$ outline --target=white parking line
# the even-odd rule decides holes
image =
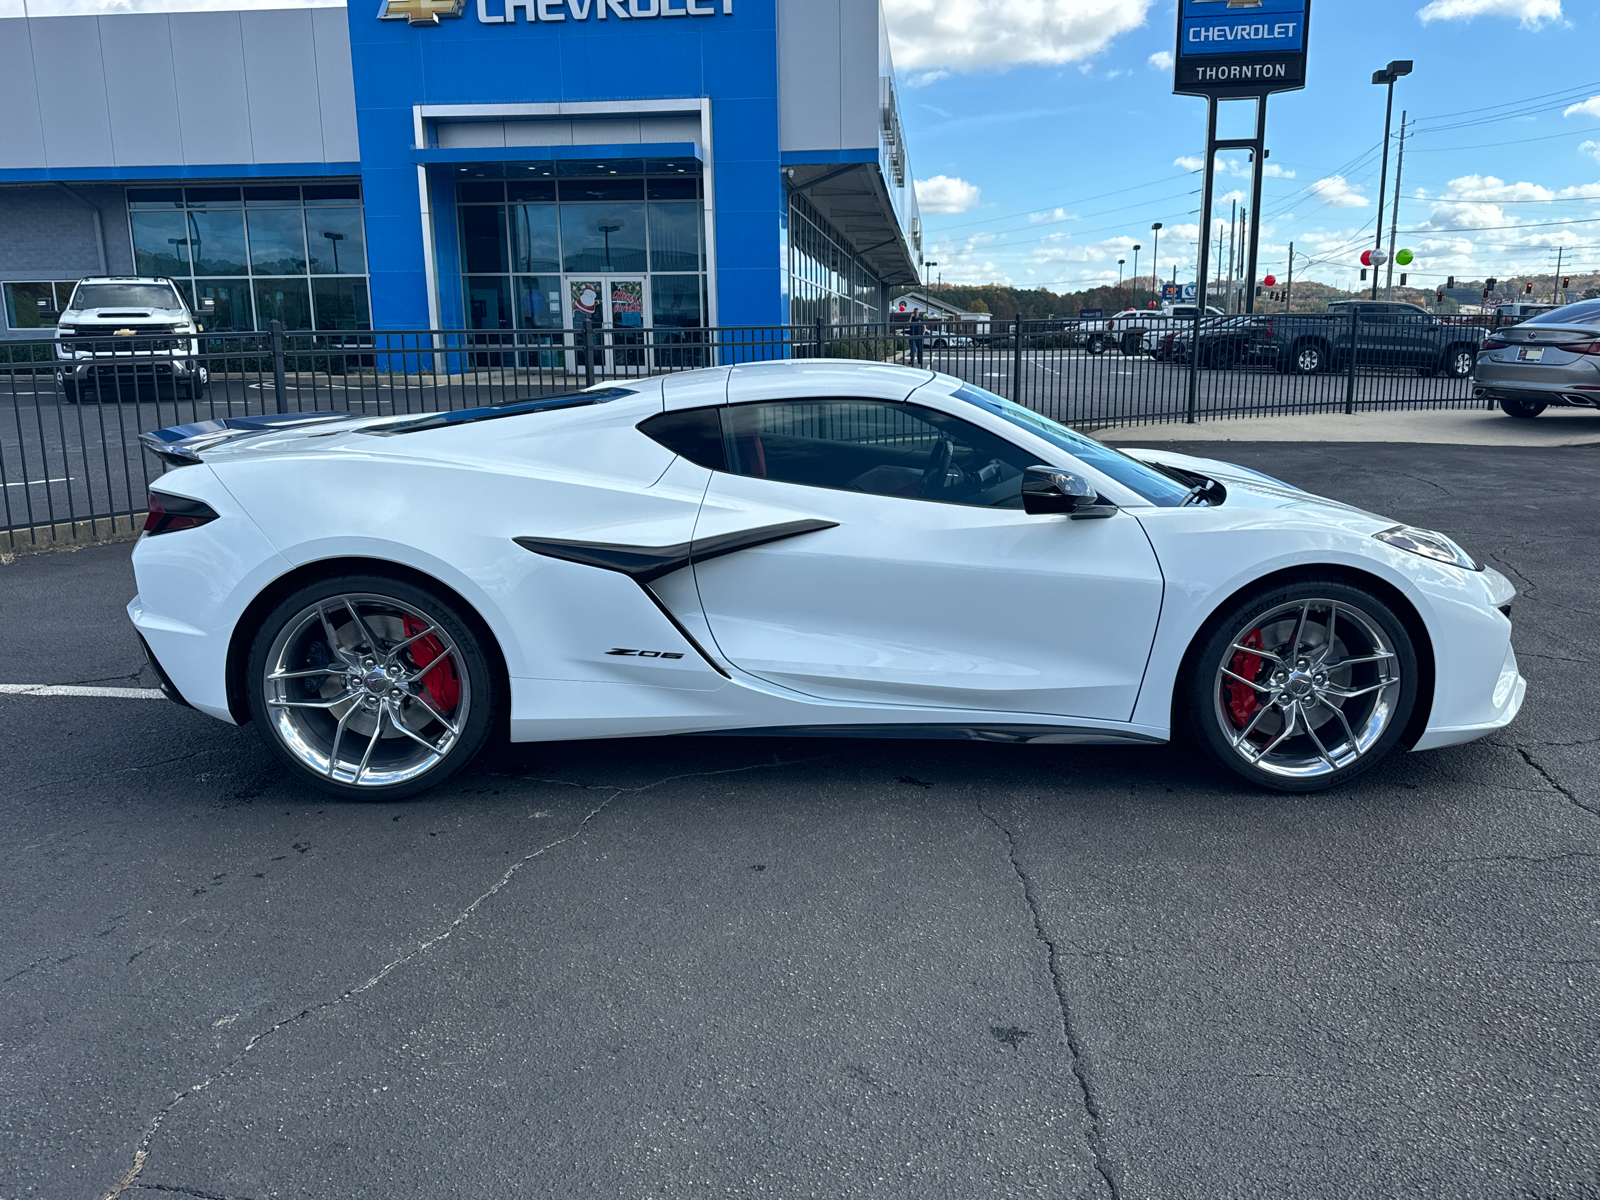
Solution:
[[[4,486],[11,487],[38,486],[45,484],[67,481],[67,476],[47,479],[42,481],[21,481],[9,482]]]
[[[67,685],[23,684],[0,684],[0,696],[8,695],[58,697],[77,697],[131,699],[165,699],[164,693],[158,688],[128,688]]]

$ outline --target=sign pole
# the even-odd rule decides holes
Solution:
[[[1249,226],[1248,258],[1244,312],[1252,314],[1255,310],[1255,288],[1258,270],[1258,260],[1266,153],[1265,142],[1267,103],[1268,97],[1264,95],[1257,99],[1258,110],[1252,158],[1254,165],[1250,211],[1253,216]]]
[[[1186,423],[1193,424],[1197,419],[1199,387],[1200,338],[1203,316],[1207,308],[1210,238],[1210,227],[1212,220],[1215,152],[1218,112],[1218,100],[1213,96],[1208,98],[1206,150],[1204,159],[1200,223],[1199,254],[1197,263],[1195,308],[1189,370]]]

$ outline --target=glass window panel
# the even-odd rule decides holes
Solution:
[[[340,184],[305,185],[302,189],[306,203],[321,202],[350,202],[359,203],[361,198],[360,185],[354,182]]]
[[[542,276],[522,276],[516,279],[516,301],[517,327],[524,329],[559,329],[563,327],[561,301],[561,280],[558,274]]]
[[[312,281],[312,293],[315,311],[316,329],[321,330],[366,330],[371,328],[368,286],[365,279],[341,278],[317,278]]]
[[[244,192],[245,203],[250,206],[274,207],[299,206],[301,202],[300,189],[296,185],[246,186]]]
[[[296,209],[251,211],[248,215],[251,269],[255,275],[283,275],[304,274],[307,268],[303,212]]]
[[[657,327],[700,327],[703,323],[703,277],[698,275],[658,275],[651,275],[653,325]]]
[[[203,188],[185,188],[185,196],[189,207],[210,206],[238,206],[242,203],[240,187],[205,187]]]
[[[644,200],[644,180],[637,178],[618,178],[602,177],[589,179],[564,179],[560,186],[560,198],[562,202],[617,201]]]
[[[361,209],[353,207],[338,208],[306,208],[306,218],[311,274],[364,274],[366,270],[363,214]]]
[[[652,271],[700,271],[703,266],[700,255],[701,214],[699,202],[649,204],[650,263]]]
[[[190,275],[188,247],[188,230],[184,214],[179,211],[135,211],[130,213],[136,274],[144,276]]]
[[[146,189],[127,189],[127,204],[131,210],[148,209],[170,209],[183,207],[183,194],[181,188],[150,188]]]
[[[241,210],[198,210],[188,214],[190,246],[196,272],[203,275],[242,275],[247,273],[247,257],[244,216]],[[299,214],[295,212],[270,215],[298,219]]]
[[[561,206],[561,229],[564,269],[569,272],[619,271],[641,272],[646,269],[646,223],[645,204],[586,204]]]
[[[312,326],[312,313],[307,279],[302,278],[280,278],[276,279],[255,279],[254,290],[258,328],[265,329],[270,321],[275,319],[281,322],[286,330],[310,330]]]
[[[14,330],[52,329],[55,322],[46,320],[41,315],[41,300],[45,311],[54,307],[51,282],[13,282],[4,284],[4,297],[7,326]]]
[[[553,204],[520,204],[512,206],[513,270],[519,272],[560,272],[559,221],[557,207]]]
[[[523,181],[512,181],[507,183],[508,195],[511,202],[555,202],[557,198],[556,185],[554,179],[530,179]]]
[[[647,195],[649,200],[680,200],[699,199],[699,177],[687,173],[665,178],[652,178],[647,181]]]
[[[511,329],[513,325],[509,277],[504,276],[476,276],[465,279],[465,287],[469,329]]]
[[[465,203],[502,203],[505,198],[503,182],[463,182],[458,184],[458,201]]]
[[[506,232],[506,215],[504,205],[491,206],[470,206],[460,208],[462,264],[465,273],[492,273],[505,272],[509,269]]]
[[[215,310],[209,314],[196,313],[205,330],[212,332],[248,332],[256,328],[252,313],[249,281],[234,278],[230,279],[199,279],[195,281],[193,291],[184,290],[193,307],[196,300],[212,299],[215,303]]]

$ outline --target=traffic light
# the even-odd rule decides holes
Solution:
[[[1487,291],[1491,291],[1496,287],[1498,280],[1494,277],[1489,277],[1484,284]]]
[[[1446,290],[1452,290],[1455,286],[1455,277],[1452,275],[1447,278],[1447,281],[1445,287]]]
[[[1407,285],[1407,274],[1402,271],[1400,278],[1400,286],[1403,287]]]
[[[1531,295],[1534,291],[1532,282],[1525,283],[1525,294]]]
[[[1569,276],[1564,276],[1562,282],[1562,289],[1566,290],[1570,289],[1571,285]]]
[[[1364,282],[1367,280],[1367,271],[1364,267],[1360,273],[1360,280]]]

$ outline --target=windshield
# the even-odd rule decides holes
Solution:
[[[954,395],[1054,444],[1133,491],[1154,505],[1165,507],[1179,507],[1190,494],[1190,489],[1184,484],[1114,449],[1076,432],[1063,425],[972,384],[963,384]]]
[[[83,283],[77,287],[70,305],[71,310],[80,310],[108,308],[180,310],[183,304],[171,286],[163,283],[130,283]]]
[[[1590,300],[1569,305],[1533,316],[1524,324],[1564,324],[1587,323],[1600,317],[1600,300]]]

